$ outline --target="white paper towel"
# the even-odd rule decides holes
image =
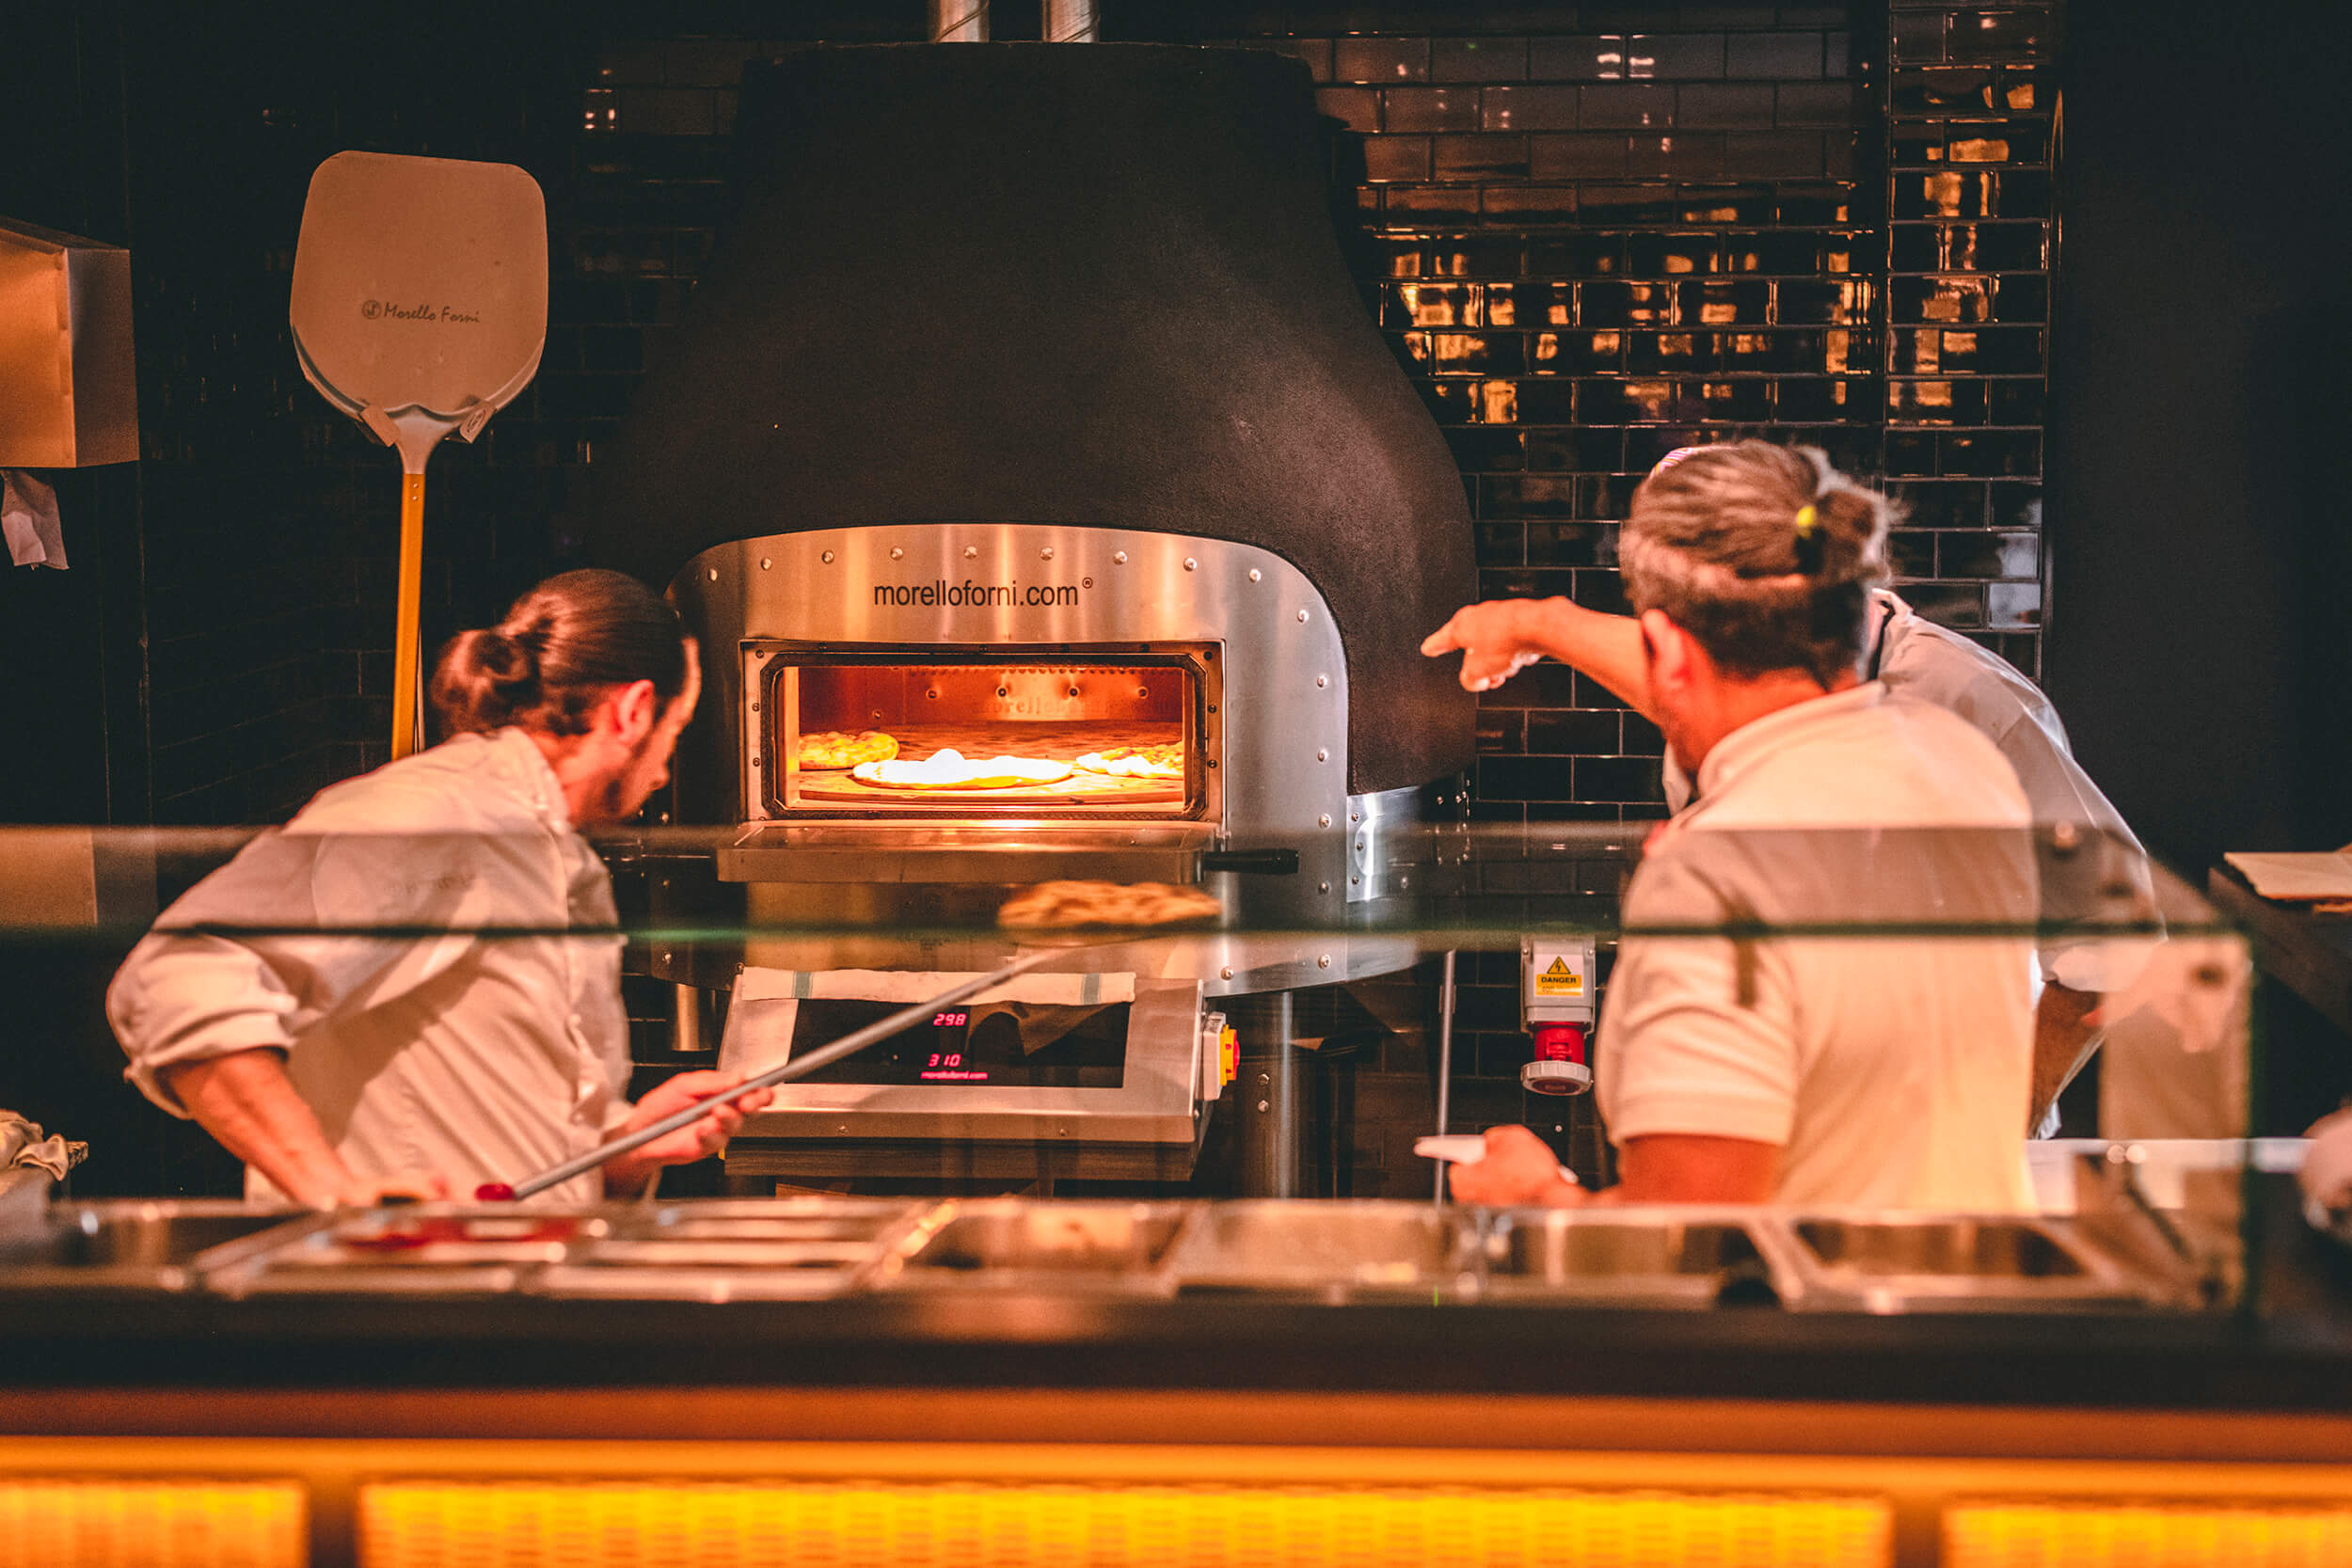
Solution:
[[[21,566],[48,566],[58,570],[68,568],[54,488],[21,470],[0,470],[0,532],[4,532],[13,564]]]

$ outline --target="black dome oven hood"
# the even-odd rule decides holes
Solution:
[[[1359,794],[1421,784],[1469,768],[1473,711],[1450,665],[1419,657],[1420,640],[1476,593],[1470,524],[1458,473],[1433,422],[1376,333],[1338,248],[1323,168],[1327,144],[1303,66],[1266,53],[1146,46],[1011,44],[822,48],[751,71],[742,96],[733,220],[675,339],[636,391],[613,462],[598,465],[578,512],[594,558],[663,585],[703,548],[759,535],[904,523],[1015,522],[1149,531],[1251,544],[1284,557],[1319,588],[1338,623],[1348,668],[1348,787]]]

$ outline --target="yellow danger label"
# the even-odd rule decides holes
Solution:
[[[1540,996],[1580,996],[1582,990],[1582,976],[1569,969],[1563,958],[1555,957],[1549,968],[1535,976],[1535,993]]]

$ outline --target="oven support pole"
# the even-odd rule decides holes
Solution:
[[[1450,1132],[1450,1095],[1452,1069],[1453,1024],[1456,1003],[1456,950],[1447,950],[1443,956],[1438,999],[1438,1054],[1437,1068],[1435,1133],[1441,1136]],[[1435,1161],[1434,1201],[1441,1206],[1446,1201],[1448,1161]]]
[[[1276,997],[1275,1030],[1278,1042],[1277,1073],[1274,1088],[1273,1196],[1288,1199],[1296,1196],[1301,1110],[1298,1093],[1298,1051],[1294,1039],[1294,998],[1286,990]]]
[[[988,0],[930,0],[929,32],[931,42],[984,42],[990,40]]]
[[[1290,1197],[1297,1195],[1303,1106],[1299,1095],[1299,1051],[1293,1039],[1295,1022],[1294,999],[1290,991],[1258,993],[1246,999],[1242,1040],[1244,1051],[1241,1080],[1234,1085],[1242,1116],[1239,1195],[1256,1197]]]

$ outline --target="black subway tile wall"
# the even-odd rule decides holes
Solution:
[[[1368,284],[1381,290],[1380,324],[1446,433],[1477,510],[1484,593],[1570,595],[1599,609],[1621,608],[1612,545],[1634,482],[1673,447],[1747,435],[1816,441],[1852,472],[1891,483],[1914,510],[1892,546],[1897,575],[1922,610],[2037,670],[2042,581],[2038,507],[2049,235],[2049,104],[2039,98],[2057,40],[2047,8],[1737,6],[1498,7],[1489,31],[1475,8],[1235,6],[1231,40],[1330,63],[1320,102],[1347,130],[1341,172],[1357,173]],[[1550,819],[1564,804],[1633,820],[1662,813],[1652,743],[1632,744],[1608,692],[1532,672],[1483,699],[1489,711],[1527,715],[1482,724],[1477,794],[1485,817]]]

